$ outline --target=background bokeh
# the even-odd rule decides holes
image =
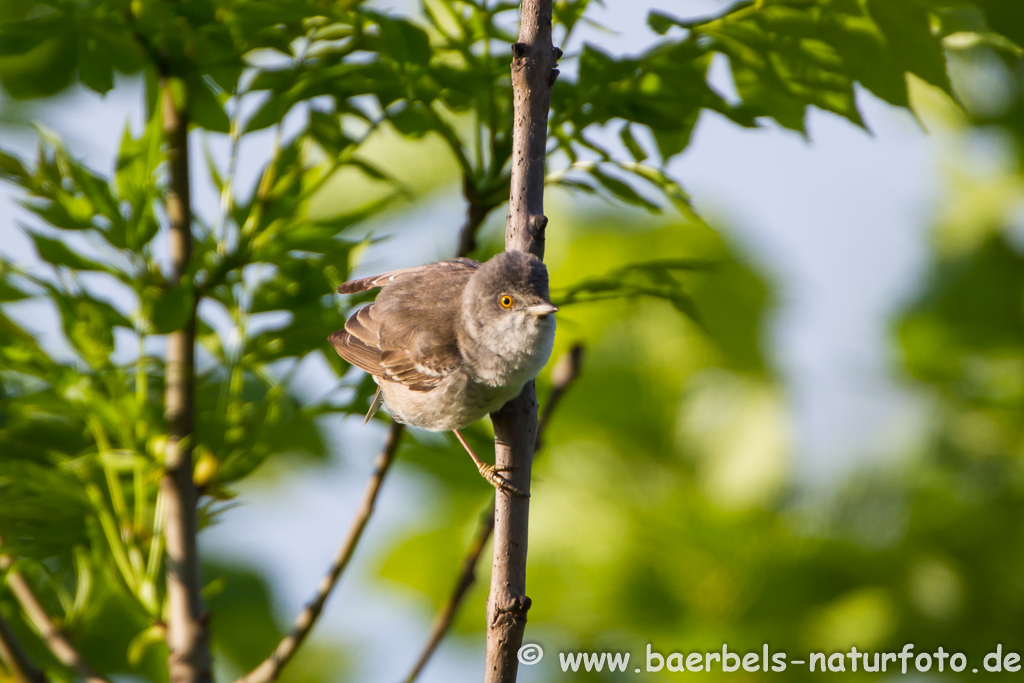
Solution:
[[[752,650],[768,642],[774,651],[895,651],[912,642],[918,651],[963,651],[974,665],[1000,642],[1005,650],[1024,650],[1024,218],[1024,75],[982,47],[950,55],[950,71],[963,111],[939,89],[912,78],[915,115],[857,89],[867,131],[825,111],[810,110],[806,137],[773,124],[746,130],[711,112],[702,114],[689,149],[671,166],[710,227],[677,216],[653,216],[555,189],[549,193],[547,259],[556,296],[629,263],[672,258],[714,259],[726,265],[681,275],[676,280],[702,321],[696,324],[670,295],[575,303],[560,312],[556,357],[578,341],[587,347],[582,373],[551,421],[537,464],[531,514],[529,593],[533,600],[526,641],[542,643],[550,658],[521,672],[522,681],[562,680],[554,654],[562,650],[657,651]],[[399,680],[413,663],[438,607],[446,597],[490,492],[445,436],[415,434],[403,449],[353,566],[330,601],[322,623],[289,672],[289,681]],[[386,425],[333,416],[316,422],[326,458],[274,457],[237,487],[239,505],[221,512],[202,536],[216,646],[227,672],[259,662],[310,594],[346,529]],[[351,231],[374,239],[350,255],[357,275],[452,255],[463,213],[455,165],[431,138],[411,140],[385,130],[375,142],[374,161],[414,189],[412,199]],[[76,85],[51,98],[24,102],[2,95],[0,143],[29,156],[36,143],[35,120],[56,132],[77,157],[95,169],[111,168],[125,123],[144,126],[140,79],[119,75],[115,88],[102,98]],[[479,676],[488,570],[486,560],[453,631],[422,677],[423,681],[467,681]],[[612,31],[589,25],[579,28],[573,43],[596,42],[615,55],[636,52],[651,41],[645,5],[609,0],[588,16]],[[31,242],[16,225],[26,216],[6,186],[0,196],[0,255],[29,269],[39,265]],[[69,353],[52,306],[34,299],[4,307],[57,355]],[[298,396],[311,399],[335,390],[336,379],[320,355],[307,357],[290,381]],[[318,194],[316,211],[325,215],[351,210],[366,181],[342,177]],[[269,131],[244,148],[237,171],[249,186],[273,143]],[[486,250],[499,250],[504,219],[498,210],[482,230]],[[713,83],[732,98],[728,63],[712,64]],[[210,190],[195,195],[198,213],[216,215],[219,199]],[[195,139],[217,159],[227,158],[226,139]],[[685,2],[687,16],[720,10],[727,2]],[[1001,31],[1020,40],[1024,21],[1010,10]],[[204,167],[196,163],[197,188],[208,187]],[[547,372],[539,380],[541,404],[550,382]],[[473,435],[484,443],[489,425],[478,425]],[[417,7],[400,3],[386,7],[411,14]]]

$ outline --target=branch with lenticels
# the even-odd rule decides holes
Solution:
[[[544,214],[544,198],[547,128],[552,89],[558,74],[557,61],[562,54],[552,43],[552,0],[522,0],[520,7],[520,31],[518,41],[512,47],[511,77],[514,114],[513,119],[510,196],[505,236],[505,250],[527,252],[543,259],[547,218]],[[515,683],[518,668],[517,652],[523,641],[530,600],[525,593],[528,537],[529,497],[518,495],[496,496],[491,588],[488,601],[484,683]],[[509,475],[510,484],[518,490],[529,494],[532,462],[538,425],[535,385],[531,380],[520,394],[491,416],[495,434],[495,466]]]

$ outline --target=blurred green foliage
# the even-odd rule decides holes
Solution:
[[[531,537],[531,636],[556,650],[715,650],[727,641],[734,650],[872,649],[955,647],[977,660],[997,642],[1019,650],[1024,610],[1021,459],[1024,392],[1024,258],[1011,207],[1023,195],[1024,11],[1017,0],[763,0],[735,3],[718,16],[694,20],[654,11],[648,24],[661,37],[638,56],[615,56],[593,44],[568,54],[571,34],[587,16],[589,0],[555,2],[556,38],[566,51],[550,117],[549,185],[555,189],[550,254],[561,315],[558,351],[581,339],[589,347],[586,369],[553,420],[538,469]],[[414,19],[381,12],[356,0],[0,1],[0,81],[9,97],[33,100],[76,83],[104,94],[132,73],[146,82],[146,123],[138,131],[127,126],[112,169],[90,169],[52,133],[38,129],[38,155],[29,161],[0,150],[0,177],[18,188],[24,226],[43,267],[0,262],[0,535],[57,620],[99,671],[165,680],[163,558],[158,487],[164,448],[162,337],[199,310],[196,469],[205,525],[230,505],[232,487],[270,458],[298,456],[314,463],[328,456],[320,418],[364,411],[369,385],[326,348],[326,334],[342,325],[344,311],[333,295],[360,244],[352,230],[415,201],[456,175],[469,215],[482,220],[508,198],[512,118],[507,44],[515,41],[516,3],[425,0]],[[998,128],[1016,163],[1006,170],[999,206],[978,207],[976,183],[951,194],[936,240],[934,268],[895,328],[903,372],[935,408],[928,432],[898,470],[865,473],[826,504],[802,504],[790,470],[793,441],[784,392],[763,345],[772,287],[738,250],[691,211],[687,194],[665,168],[685,148],[705,111],[751,128],[769,121],[804,134],[808,106],[833,112],[860,126],[856,85],[891,104],[910,108],[929,87],[963,102],[966,128]],[[443,599],[490,490],[443,441],[411,438],[399,458],[428,477],[438,495],[413,528],[376,560],[381,579],[414,589],[432,607]],[[156,83],[170,77],[200,139],[227,139],[228,162],[192,149],[221,199],[217,216],[195,216],[193,260],[181,286],[168,286],[157,243],[165,225],[166,160]],[[248,567],[206,567],[215,652],[224,673],[243,672],[265,657],[284,631],[264,578]],[[292,681],[344,680],[352,652],[312,642],[285,673]],[[254,188],[236,187],[237,153],[248,134],[272,128],[274,146]],[[69,353],[62,355],[9,314],[28,302],[52,304]],[[56,681],[70,678],[50,657],[0,585],[0,612]],[[325,361],[342,391],[311,401],[292,384],[301,362]],[[578,192],[665,216],[561,209]],[[996,70],[1003,96],[987,99],[956,73],[978,67]],[[725,98],[707,80],[715,56],[728,60],[738,97]],[[464,610],[457,632],[479,636],[483,610]],[[427,168],[417,176],[406,162],[419,154]],[[468,434],[486,452],[485,426]],[[467,603],[482,605],[485,576]],[[301,125],[287,135],[281,122],[290,114]]]

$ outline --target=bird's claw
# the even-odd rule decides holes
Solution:
[[[515,469],[514,467],[499,467],[485,463],[481,463],[478,467],[481,476],[496,488],[511,494],[526,498],[530,498],[530,494],[524,492],[510,483],[510,482],[498,472],[506,472]]]

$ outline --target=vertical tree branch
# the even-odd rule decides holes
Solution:
[[[435,620],[427,642],[405,683],[414,683],[450,628],[466,594],[475,582],[477,565],[494,528],[495,522],[493,501],[490,508],[482,515],[472,543],[461,565],[461,570],[452,593]],[[551,417],[565,392],[577,378],[581,367],[583,351],[583,345],[578,343],[558,360],[552,372],[552,388],[539,422],[535,452],[540,451],[544,434]]]
[[[526,251],[543,258],[546,218],[543,213],[547,121],[552,87],[557,76],[556,63],[560,55],[552,45],[552,0],[522,0],[519,42],[513,45],[512,78],[514,109],[513,145],[510,202],[506,228],[506,249]],[[515,681],[518,667],[517,653],[522,643],[530,599],[525,595],[529,506],[529,499],[501,492],[496,496],[493,564],[488,610],[484,683],[511,683]],[[530,381],[519,396],[493,415],[496,466],[508,469],[510,484],[528,493],[530,489],[532,459],[537,433],[537,404],[534,383]]]
[[[164,535],[166,548],[167,620],[168,668],[171,683],[210,683],[212,679],[207,617],[203,612],[197,538],[198,533],[197,510],[198,495],[193,479],[195,303],[192,303],[184,328],[167,335],[165,417],[169,432],[161,490],[165,503]],[[168,189],[166,197],[166,212],[169,222],[170,286],[193,286],[182,280],[188,269],[192,246],[188,138],[188,124],[184,102],[175,100],[170,78],[165,75],[161,79],[161,102],[168,161]]]
[[[270,656],[248,674],[238,679],[235,683],[268,683],[277,679],[282,669],[294,655],[311,631],[320,615],[327,600],[352,557],[367,524],[373,513],[376,500],[385,477],[394,459],[403,431],[403,424],[393,423],[386,442],[376,461],[373,474],[364,491],[363,498],[346,538],[339,548],[333,563],[324,577],[315,595],[295,620],[292,630],[278,645]]]

